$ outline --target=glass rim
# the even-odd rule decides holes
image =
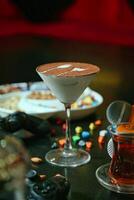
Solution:
[[[63,78],[78,78],[91,76],[96,75],[99,71],[100,73],[100,67],[97,66],[97,65],[89,63],[79,62],[70,62],[66,61],[68,62],[57,62],[47,63],[41,64],[37,66],[36,67],[36,71],[38,74],[42,74],[46,76],[54,77]],[[71,63],[75,64],[76,63],[84,64],[85,66],[85,64],[90,66],[91,64],[91,66],[96,68],[96,71],[89,74],[85,74],[81,76],[59,76],[52,74],[54,75],[48,74],[47,75],[40,71],[38,70],[43,66],[47,65],[51,64],[49,65],[54,64],[59,64],[57,63],[61,64],[65,64],[64,63],[68,64]]]
[[[116,127],[114,131],[113,129],[113,126],[111,125],[110,124],[107,128],[108,130],[111,134],[112,135],[118,136],[126,138],[134,138],[134,131],[133,133],[129,132],[125,132],[127,131],[119,133],[116,131]],[[127,123],[119,123],[122,124],[129,124]]]
[[[37,66],[36,71],[39,75],[43,75],[47,77],[49,77],[61,79],[71,79],[69,78],[74,79],[79,79],[77,78],[81,79],[84,78],[88,78],[90,76],[91,77],[92,76],[96,76],[97,73],[86,74],[81,76],[59,76],[52,74],[46,74],[42,72],[38,71],[37,67],[38,68]]]

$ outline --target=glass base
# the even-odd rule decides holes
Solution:
[[[67,150],[61,149],[57,149],[55,150],[51,150],[47,153],[45,157],[48,163],[49,161],[49,163],[57,166],[66,167],[75,167],[80,166],[89,162],[91,158],[90,154],[87,152],[81,149],[71,149]]]
[[[101,166],[96,170],[96,176],[100,184],[104,187],[112,191],[119,193],[130,194],[134,194],[134,187],[133,183],[132,185],[124,185],[114,184],[112,183],[110,178],[108,174],[108,172],[110,164],[106,164]]]

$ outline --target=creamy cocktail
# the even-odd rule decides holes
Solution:
[[[41,78],[45,81],[47,85],[55,96],[65,105],[65,108],[67,116],[66,125],[67,125],[66,136],[66,143],[63,149],[52,150],[47,153],[46,156],[46,160],[51,163],[59,166],[72,167],[78,166],[88,162],[90,159],[90,155],[86,152],[80,149],[76,149],[72,148],[71,140],[70,125],[70,108],[72,103],[77,100],[80,95],[82,94],[86,87],[90,84],[91,80],[95,77],[95,74],[99,72],[99,68],[96,66],[91,64],[75,62],[60,62],[58,63],[52,63],[41,65],[37,67],[37,71]]]

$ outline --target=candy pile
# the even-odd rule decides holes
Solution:
[[[102,124],[102,121],[98,119],[98,120],[95,121],[90,123],[88,127],[88,130],[84,130],[81,126],[76,126],[74,130],[75,134],[73,134],[72,139],[72,145],[77,148],[83,148],[87,151],[89,152],[91,149],[93,145],[93,134],[96,133],[98,134],[97,140],[100,148],[101,148],[105,141],[105,137],[108,133],[108,131],[106,130],[102,130],[98,131],[98,126],[99,128]],[[64,146],[66,141],[63,137],[58,139],[56,138],[54,141],[51,146],[52,149],[59,148],[63,148]],[[63,132],[67,131],[66,130],[66,124],[62,122],[62,120],[58,118],[56,121],[57,125],[61,125],[59,126],[61,127]],[[54,133],[54,130],[53,131]]]
[[[83,97],[85,98],[80,99],[71,105],[72,110],[73,109],[84,108],[91,106],[96,106],[98,103],[96,99],[92,96],[86,95],[88,96]]]

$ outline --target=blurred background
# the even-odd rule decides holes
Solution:
[[[39,64],[61,61],[71,61],[91,63],[99,66],[101,70],[94,81],[90,84],[91,88],[102,95],[104,99],[103,105],[97,108],[96,119],[100,119],[104,122],[103,127],[107,128],[106,111],[107,106],[113,101],[118,99],[125,100],[134,105],[134,16],[134,0],[0,0],[0,85],[13,83],[28,82],[28,87],[32,81],[42,81],[36,72],[36,68]],[[72,175],[73,183],[73,193],[74,199],[101,199],[115,199],[122,199],[122,197],[107,192],[100,187],[96,193],[97,185],[91,183],[90,191],[88,180],[98,181],[94,178],[95,170],[107,157],[101,148],[101,154],[98,146],[94,150],[94,159],[91,163],[90,168],[81,168],[82,172],[82,177],[79,169]],[[45,144],[42,138],[36,142],[31,142],[31,151],[34,155],[38,153],[44,157]],[[80,124],[88,128],[90,119],[88,117]],[[45,164],[42,169],[48,171],[52,174],[51,168]],[[10,105],[10,98],[6,97]],[[82,182],[73,177],[78,177]],[[73,127],[78,126],[77,122]],[[98,145],[96,139],[95,145]],[[0,93],[0,101],[2,96]]]
[[[125,88],[126,78],[129,70],[133,69],[134,61],[133,55],[134,51],[134,0],[73,0],[0,0],[0,84],[11,83],[13,82],[36,81],[40,80],[35,71],[36,66],[43,63],[62,61],[74,61],[89,62],[101,66],[101,72],[97,79],[97,83],[93,83],[93,87],[94,87],[103,93],[103,86],[105,85],[116,88],[118,86]],[[129,80],[133,80],[133,74],[129,74]],[[126,88],[126,95],[128,88]]]

